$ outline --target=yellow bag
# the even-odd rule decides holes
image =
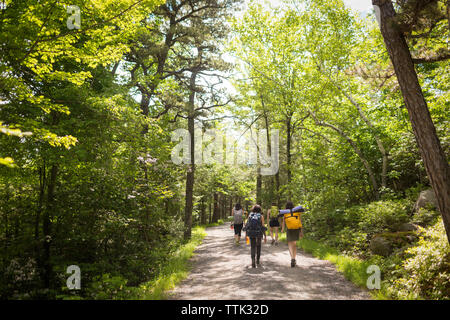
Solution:
[[[299,212],[290,212],[292,213],[284,214],[284,218],[286,225],[287,228],[290,229],[298,229],[302,228],[301,218],[300,220],[301,213]]]
[[[277,218],[279,211],[278,212],[278,207],[276,206],[272,206],[270,209],[270,218]]]

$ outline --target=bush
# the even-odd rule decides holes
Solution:
[[[395,231],[397,226],[410,220],[408,213],[413,204],[408,200],[383,200],[360,206],[354,206],[345,210],[337,209],[326,212],[312,211],[304,215],[303,221],[309,237],[315,240],[322,240],[326,239],[330,240],[330,245],[336,246],[343,250],[365,250],[368,244],[368,240],[375,234],[390,231]]]
[[[422,298],[429,299],[450,299],[450,249],[442,221],[442,220],[429,229],[421,229],[421,236],[417,245],[405,251],[409,257],[404,261],[402,266],[405,271],[404,276],[394,282],[392,290],[392,294],[400,298],[412,299],[410,298],[418,299]]]
[[[434,225],[436,222],[441,216],[439,212],[435,210],[428,208],[421,208],[414,214],[413,219],[414,223],[415,223],[423,227]]]
[[[409,218],[408,214],[411,204],[408,200],[385,200],[381,201],[373,202],[365,206],[359,208],[359,212],[360,220],[358,229],[367,233],[370,234],[380,233],[384,231],[395,231],[397,225],[408,222]]]
[[[92,284],[88,292],[88,298],[92,299],[101,300],[120,300],[131,299],[135,294],[136,288],[131,287],[127,287],[127,280],[120,276],[112,276],[109,274],[103,274],[101,278],[94,282]]]

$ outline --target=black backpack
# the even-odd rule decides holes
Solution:
[[[249,216],[245,229],[246,232],[249,237],[253,237],[262,236],[264,231],[263,228],[261,219],[262,215],[259,213],[251,213]]]

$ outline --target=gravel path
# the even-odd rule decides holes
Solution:
[[[330,262],[317,259],[307,254],[298,252],[297,259],[297,265],[294,269],[290,267],[290,257],[286,243],[281,243],[277,246],[271,246],[269,242],[271,238],[267,236],[267,244],[262,244],[261,265],[256,268],[251,268],[250,247],[244,243],[235,247],[233,233],[228,224],[206,229],[207,235],[201,245],[196,249],[194,257],[191,259],[192,269],[188,277],[169,293],[169,299],[192,300],[236,300],[240,299],[251,300],[281,300],[341,300],[370,299],[369,294],[344,278],[334,267]]]

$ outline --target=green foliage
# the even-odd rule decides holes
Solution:
[[[133,292],[132,288],[127,287],[127,280],[120,276],[112,276],[109,274],[103,274],[100,279],[96,280],[92,283],[90,288],[88,289],[87,296],[88,299],[99,300],[121,300],[128,299],[133,296]]]
[[[408,213],[411,209],[412,205],[408,200],[400,200],[396,201],[392,200],[387,200],[385,201],[381,201],[373,202],[366,206],[355,208],[359,217],[359,229],[360,229],[370,234],[386,231],[384,230],[395,230],[396,226],[409,220]]]
[[[401,277],[393,282],[391,293],[397,297],[403,299],[416,299],[420,298],[427,299],[450,299],[450,249],[442,221],[441,219],[433,226],[427,229],[422,229],[420,239],[416,245],[406,250],[407,259],[402,262],[403,273]]]
[[[158,273],[157,277],[150,281],[140,286],[137,295],[136,299],[153,300],[159,300],[167,298],[166,291],[173,289],[175,285],[185,278],[188,274],[189,268],[188,261],[194,253],[195,248],[199,245],[206,234],[203,227],[195,227],[192,231],[192,237],[190,241],[179,248],[168,260]]]
[[[409,200],[401,200],[383,200],[370,203],[366,205],[353,206],[347,209],[336,209],[332,211],[322,211],[315,209],[309,213],[304,215],[305,225],[308,225],[308,236],[313,239],[321,239],[325,238],[330,244],[342,250],[348,250],[356,253],[365,251],[368,246],[368,242],[374,234],[395,230],[400,224],[410,221],[409,214],[412,204]]]
[[[440,219],[441,217],[440,213],[434,208],[433,209],[429,208],[419,208],[419,210],[413,214],[413,222],[423,227],[433,225],[437,222],[436,221]]]
[[[0,299],[162,299],[170,288],[187,275],[187,260],[204,235],[202,228],[194,229],[191,242],[182,242],[187,167],[173,165],[171,131],[186,127],[186,110],[193,105],[188,98],[194,96],[195,119],[206,128],[280,129],[280,169],[277,176],[259,177],[256,166],[229,166],[215,163],[196,167],[192,225],[220,225],[230,214],[230,203],[239,201],[244,207],[258,199],[265,209],[273,200],[282,204],[288,199],[308,207],[304,219],[306,239],[299,244],[317,256],[334,262],[352,281],[364,285],[366,261],[380,266],[385,277],[380,297],[448,299],[448,248],[441,225],[420,231],[423,238],[417,242],[417,232],[396,232],[399,225],[409,221],[427,228],[437,222],[440,214],[427,207],[410,216],[417,196],[429,183],[379,28],[372,14],[361,18],[350,11],[341,0],[297,0],[273,10],[252,0],[244,14],[231,17],[232,39],[227,38],[229,29],[218,20],[231,15],[238,1],[220,1],[220,10],[202,6],[210,1],[114,0],[74,0],[69,4],[81,7],[82,29],[69,30],[66,25],[68,3],[48,0],[7,1],[0,13],[0,221]],[[445,154],[450,151],[448,124],[450,84],[449,60],[417,65],[419,79]],[[428,13],[407,39],[414,55],[442,52],[448,35],[443,3],[439,6],[437,22],[429,31],[418,34],[434,17]],[[221,107],[227,92],[205,74],[226,70],[231,66],[220,57],[225,51],[238,59],[236,63],[237,78],[231,80],[237,92],[229,106]],[[385,258],[372,255],[367,248],[374,235],[383,236],[394,244],[394,253]],[[67,265],[79,264],[83,275],[82,291],[71,293],[65,287]],[[201,69],[203,80],[192,87],[186,85],[194,67],[199,68],[198,47],[203,47]],[[221,121],[232,114],[234,122]],[[256,191],[258,177],[262,187]]]

